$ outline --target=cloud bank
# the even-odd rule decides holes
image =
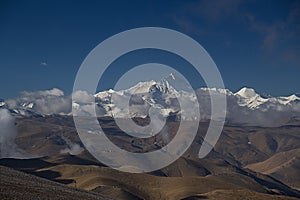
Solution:
[[[22,92],[20,97],[15,99],[6,100],[5,102],[9,108],[14,109],[22,108],[22,109],[18,111],[22,113],[23,115],[26,110],[34,112],[38,114],[46,115],[57,114],[67,114],[71,112],[71,98],[69,95],[65,95],[64,92],[56,88],[54,88],[54,89],[42,91],[32,92]]]
[[[0,109],[0,158],[20,158],[29,157],[23,151],[18,148],[14,141],[18,134],[17,130],[15,126],[15,118],[11,115],[7,109]]]

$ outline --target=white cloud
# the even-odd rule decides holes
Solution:
[[[46,115],[53,114],[67,114],[71,112],[71,100],[70,96],[64,94],[62,90],[55,88],[54,89],[34,92],[28,92],[26,91],[22,92],[20,97],[19,98],[7,100],[5,101],[8,106],[13,109],[16,108],[21,108],[25,109],[30,110],[37,113]]]
[[[7,109],[0,109],[0,158],[21,158],[28,157],[23,151],[18,148],[14,141],[15,139],[18,134],[17,130],[15,126],[15,120],[13,116],[11,115]]]
[[[80,90],[76,91],[75,91],[72,96],[73,101],[77,102],[78,103],[89,103],[94,101],[94,97],[93,95],[88,93],[88,92]]]
[[[78,144],[72,142],[68,139],[64,137],[63,138],[68,146],[68,147],[60,151],[60,153],[68,153],[72,155],[77,155],[83,151],[84,149]]]
[[[50,96],[48,95],[55,96],[64,96],[64,92],[62,90],[55,88],[49,90],[45,90],[34,92],[29,92],[25,91],[21,93],[21,96],[24,97],[28,97],[33,96],[31,97],[37,96],[35,97],[42,96]]]
[[[42,62],[41,61],[40,66],[46,66],[49,65],[45,62]]]

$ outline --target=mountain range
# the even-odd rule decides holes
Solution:
[[[254,89],[245,87],[234,93],[228,89],[212,88],[200,88],[193,90],[187,87],[184,89],[176,88],[175,85],[182,85],[180,80],[171,75],[160,81],[154,81],[140,82],[128,89],[120,90],[116,91],[112,89],[94,94],[90,94],[85,91],[76,91],[71,95],[67,95],[62,91],[56,88],[48,90],[33,92],[22,92],[20,96],[14,99],[1,100],[0,104],[0,108],[8,109],[11,113],[24,116],[61,114],[62,115],[91,115],[96,106],[97,116],[101,117],[106,116],[112,116],[121,118],[136,117],[146,118],[150,107],[158,108],[161,115],[166,116],[173,114],[179,115],[184,112],[187,113],[191,120],[195,120],[196,111],[194,106],[186,106],[186,110],[181,110],[177,97],[181,98],[184,104],[189,105],[194,105],[199,104],[200,116],[200,121],[210,120],[211,114],[210,106],[211,99],[211,95],[218,96],[224,95],[227,100],[227,108],[220,108],[220,112],[226,112],[226,123],[230,124],[245,125],[252,125],[272,127],[296,123],[300,121],[300,98],[296,95],[273,97],[260,95]],[[129,101],[130,107],[121,102]]]

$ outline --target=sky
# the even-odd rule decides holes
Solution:
[[[61,89],[67,93],[71,93],[76,74],[81,64],[90,51],[107,38],[125,30],[142,27],[162,27],[172,29],[186,34],[201,44],[214,60],[220,71],[226,88],[234,92],[245,86],[253,88],[259,93],[277,96],[281,95],[300,94],[300,1],[276,0],[278,1],[260,0],[242,1],[238,0],[216,1],[112,1],[70,1],[66,0],[60,1],[29,1],[0,0],[0,83],[1,87],[0,98],[10,98],[18,96],[21,91],[34,91],[55,88]],[[100,80],[99,89],[107,89],[113,86],[121,75],[136,65],[152,62],[156,62],[170,65],[188,77],[193,87],[206,87],[201,77],[195,74],[192,67],[172,54],[165,52],[150,50],[144,50],[131,53],[117,60],[108,69],[104,78]]]

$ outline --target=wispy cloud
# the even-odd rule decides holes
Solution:
[[[14,141],[18,134],[17,127],[16,129],[15,123],[15,119],[10,113],[7,109],[0,109],[0,128],[1,126],[0,133],[0,158],[26,158],[33,157],[22,150],[18,148]]]
[[[201,35],[205,33],[205,32],[198,27],[190,20],[185,17],[182,16],[172,15],[172,19],[176,24],[177,25],[182,29],[183,29],[183,31],[187,33],[191,33],[195,35]]]
[[[241,0],[236,0],[216,1],[211,1],[201,0],[203,1],[198,1],[189,5],[188,8],[192,14],[196,15],[201,16],[212,22],[215,21],[219,21],[225,18],[233,16],[237,14],[239,10],[239,8],[242,2]]]
[[[240,4],[241,6],[242,0],[213,1],[208,1],[202,0],[185,4],[179,11],[170,15],[175,24],[176,24],[186,32],[191,33],[196,35],[200,35],[208,33],[206,29],[205,31],[202,26],[202,29],[197,22],[199,20],[204,20],[212,24],[219,23],[225,19],[238,15]]]
[[[47,62],[42,62],[41,61],[40,66],[45,66],[43,67],[48,66]]]
[[[271,24],[269,23],[265,23],[261,21],[258,19],[256,19],[254,15],[247,15],[247,18],[249,23],[249,27],[251,31],[259,33],[262,37],[263,38],[262,40],[261,47],[269,51],[273,50],[277,45],[278,41],[281,36],[281,32],[284,30],[285,26],[283,22],[281,21],[277,21]]]
[[[60,153],[68,153],[72,155],[77,155],[81,153],[84,149],[78,144],[74,143],[70,140],[67,138],[63,137],[63,138],[65,141],[68,147],[60,151]]]
[[[257,11],[250,8],[258,2],[236,0],[220,1],[203,1],[201,0],[187,4],[172,16],[172,20],[184,31],[188,33],[197,35],[204,34],[223,34],[215,31],[223,27],[224,29],[224,24],[231,24],[235,23],[241,25],[240,30],[245,29],[256,34],[258,39],[257,48],[259,49],[268,56],[277,58],[285,62],[300,65],[300,59],[299,55],[300,49],[300,1],[291,2],[287,2],[289,10],[283,10],[282,13],[287,12],[286,16],[282,15],[274,15],[273,20],[267,20],[263,17],[258,15]]]
[[[295,3],[290,5],[290,8],[286,17],[284,18],[278,19],[272,22],[264,22],[263,19],[259,19],[252,15],[247,15],[248,22],[251,30],[260,34],[262,38],[261,48],[271,55],[279,57],[284,60],[289,62],[293,62],[295,64],[300,65],[300,60],[299,56],[300,48],[300,3],[296,1]]]

